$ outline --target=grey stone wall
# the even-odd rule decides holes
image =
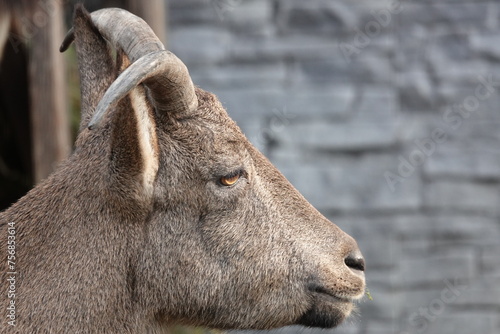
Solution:
[[[420,333],[487,334],[500,333],[500,78],[500,2],[475,0],[410,1],[358,0],[170,0],[171,29],[169,46],[188,66],[196,84],[216,94],[249,138],[320,211],[357,239],[367,261],[367,283],[374,300],[362,300],[358,315],[333,332],[355,334]],[[314,333],[318,331],[292,327],[279,331],[283,333]]]

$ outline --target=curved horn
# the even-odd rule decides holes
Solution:
[[[93,22],[103,37],[107,40],[116,48],[122,49],[132,63],[126,70],[122,72],[108,89],[98,105],[89,126],[91,128],[98,126],[106,110],[113,104],[122,98],[136,86],[142,83],[149,89],[153,104],[159,112],[169,112],[182,110],[187,111],[193,110],[197,107],[198,103],[194,87],[186,67],[175,55],[165,49],[161,42],[144,20],[125,10],[116,8],[97,10],[90,14]],[[61,50],[67,48],[74,38],[71,29],[62,43]]]
[[[98,104],[88,127],[91,129],[98,126],[108,108],[129,93],[133,88],[143,82],[150,90],[151,96],[157,109],[161,112],[165,112],[183,110],[194,110],[198,104],[197,98],[194,91],[194,87],[188,74],[187,68],[175,55],[168,51],[164,50],[150,53],[143,56],[133,63],[124,71],[119,76],[110,86]]]

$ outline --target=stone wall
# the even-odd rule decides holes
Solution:
[[[500,2],[475,0],[410,1],[356,0],[170,0],[170,49],[186,62],[196,84],[216,94],[249,138],[320,211],[357,239],[367,261],[367,283],[374,300],[361,301],[359,314],[334,332],[354,334],[420,333],[491,334],[500,332],[500,111]],[[318,331],[291,327],[280,333],[314,333]]]

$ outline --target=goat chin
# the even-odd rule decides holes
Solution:
[[[310,309],[298,320],[297,324],[310,327],[329,328],[335,327],[342,323],[351,313],[354,309],[354,305],[352,301],[344,300],[346,301],[340,300],[334,297],[322,294],[319,294],[314,297],[314,302]]]

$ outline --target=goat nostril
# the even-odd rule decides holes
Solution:
[[[350,254],[352,255],[347,256],[344,261],[346,265],[350,268],[354,270],[362,271],[362,273],[365,269],[365,262],[363,258],[358,255],[357,256]]]

